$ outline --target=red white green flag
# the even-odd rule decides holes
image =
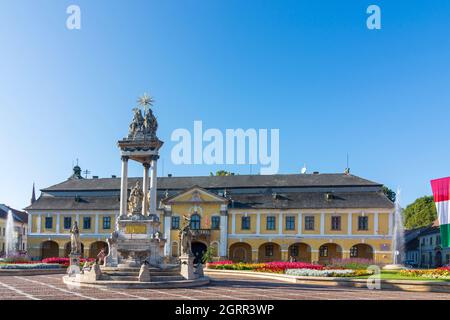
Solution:
[[[441,239],[441,246],[444,248],[450,247],[450,214],[449,216],[450,208],[450,177],[445,178],[437,179],[431,181],[432,189],[437,210],[440,227]]]

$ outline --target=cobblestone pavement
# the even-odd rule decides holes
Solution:
[[[157,300],[166,299],[173,300],[180,299],[193,300],[204,299],[223,300],[236,299],[240,300],[275,299],[313,300],[322,299],[348,299],[352,300],[361,299],[380,300],[389,299],[415,299],[450,300],[450,294],[441,293],[409,292],[382,290],[373,290],[352,288],[315,286],[308,286],[296,284],[291,284],[269,280],[230,277],[214,276],[210,285],[202,287],[181,289],[116,289],[84,288],[71,288],[62,282],[62,275],[45,275],[40,276],[0,276],[0,300],[15,300],[22,299],[45,300],[63,299],[71,300],[78,299],[89,300],[108,299]]]

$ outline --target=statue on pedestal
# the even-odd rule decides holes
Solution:
[[[132,121],[129,127],[129,131],[128,138],[133,139],[136,137],[136,133],[144,131],[143,130],[144,122],[144,118],[140,109],[139,108],[135,108],[133,109],[134,113],[134,116]]]
[[[145,94],[137,100],[139,107],[133,109],[134,113],[133,119],[129,127],[128,139],[136,140],[145,139],[151,139],[149,140],[157,139],[156,132],[158,127],[158,123],[150,107],[152,106],[154,101],[152,97]],[[140,107],[144,107],[144,117],[140,108]]]
[[[71,238],[71,254],[81,254],[81,246],[79,230],[77,223],[77,221],[75,221],[70,231],[71,235],[70,240]]]
[[[141,214],[142,212],[142,207],[144,196],[140,183],[137,180],[136,184],[131,191],[128,204],[128,213],[129,217],[130,215]]]
[[[185,225],[180,231],[179,236],[181,244],[181,255],[190,256],[192,256],[191,244],[192,242],[192,232],[190,229],[190,218],[184,216],[185,221],[186,221]]]

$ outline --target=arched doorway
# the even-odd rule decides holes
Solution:
[[[104,249],[106,256],[108,253],[108,245],[106,242],[102,241],[95,241],[97,242],[93,242],[90,246],[89,254],[89,258],[96,258],[99,253],[102,249]]]
[[[258,261],[261,262],[265,262],[280,261],[281,259],[281,250],[279,245],[275,243],[269,242],[270,243],[265,243],[260,246],[258,252]]]
[[[305,262],[310,263],[311,261],[311,248],[308,244],[304,243],[295,243],[291,245],[290,245],[288,250],[288,254],[290,258],[291,257],[296,261],[301,262]]]
[[[441,267],[442,265],[442,255],[441,251],[437,251],[435,255],[435,267]]]
[[[366,259],[373,260],[373,249],[370,245],[361,243],[355,245],[350,248],[350,258],[361,258]]]
[[[341,259],[342,257],[342,248],[338,245],[334,243],[328,243],[321,245],[319,248],[319,263],[325,265],[329,264],[331,263],[333,259]]]
[[[69,256],[71,252],[71,242],[67,242],[64,246],[64,257],[69,257]],[[84,257],[84,246],[82,242],[81,245],[81,257]]]
[[[59,244],[54,241],[49,240],[44,242],[41,245],[41,255],[42,259],[54,257],[59,257]]]
[[[250,245],[246,243],[242,242],[238,242],[231,245],[229,249],[229,253],[230,259],[234,262],[251,262],[252,258],[252,249]]]
[[[192,242],[191,247],[192,252],[195,258],[194,260],[194,264],[201,262],[203,255],[206,251],[207,250],[207,246],[203,243],[201,242],[196,241],[198,242]]]

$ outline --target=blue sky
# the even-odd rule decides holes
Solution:
[[[352,173],[402,190],[402,204],[406,205],[417,197],[431,193],[429,179],[449,175],[450,63],[450,2],[445,0],[421,1],[311,1],[240,1],[236,0],[132,1],[41,0],[37,1],[3,1],[0,5],[0,75],[1,167],[0,201],[21,209],[28,204],[33,180],[40,189],[60,182],[70,175],[73,161],[78,157],[80,166],[102,177],[120,174],[120,161],[116,141],[126,135],[136,98],[144,92],[152,94],[156,101],[154,109],[160,124],[159,135],[164,142],[158,174],[189,175],[205,175],[222,168],[243,174],[250,172],[249,166],[176,166],[170,162],[170,152],[174,144],[170,139],[171,132],[179,127],[192,130],[194,120],[202,120],[204,128],[280,128],[280,173],[297,173],[306,162],[309,171],[343,172],[349,152]],[[374,31],[366,29],[366,8],[371,4],[380,5],[382,12],[382,29]],[[80,5],[82,30],[66,29],[66,8],[71,4]],[[141,175],[138,165],[130,167],[132,175]]]

